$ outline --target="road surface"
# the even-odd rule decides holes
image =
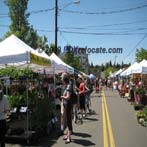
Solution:
[[[82,123],[75,124],[73,121],[73,129],[72,142],[68,144],[64,144],[66,143],[63,141],[63,136],[58,136],[55,130],[51,137],[46,137],[41,139],[40,141],[33,145],[30,146],[35,147],[60,147],[64,146],[73,147],[146,147],[147,145],[147,129],[146,127],[142,127],[137,121],[136,117],[136,113],[134,110],[133,105],[132,105],[128,102],[126,98],[120,98],[120,97],[117,91],[113,91],[110,89],[104,89],[106,90],[102,91],[101,96],[97,93],[93,92],[91,95],[91,107],[95,112],[95,114],[88,115],[83,119],[83,123],[81,124]],[[6,147],[28,147],[28,145],[20,144],[8,143],[7,142]]]

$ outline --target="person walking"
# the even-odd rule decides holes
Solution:
[[[7,130],[6,123],[6,116],[5,116],[8,111],[9,111],[9,107],[8,103],[7,98],[3,93],[2,87],[0,85],[0,147],[5,147],[5,135]]]

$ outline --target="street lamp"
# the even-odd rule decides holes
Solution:
[[[71,2],[70,2],[64,5],[61,10],[65,10],[64,9],[72,4],[80,4],[80,0],[76,0]]]
[[[58,0],[55,0],[55,54],[57,54],[58,40]],[[75,0],[75,1],[65,4],[62,9],[64,9],[70,5],[73,4],[79,4],[80,2],[80,0]]]

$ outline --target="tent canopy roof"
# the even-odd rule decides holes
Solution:
[[[31,57],[30,59],[30,54],[32,54],[38,57],[39,59],[39,57],[47,59],[49,62],[49,56],[43,52],[41,53],[38,52],[38,50],[35,50],[29,46],[21,40],[14,35],[13,34],[1,42],[0,43],[0,53],[1,51],[0,58],[0,64],[11,64],[15,65],[16,63],[16,66],[19,62],[21,64],[30,63]]]
[[[60,72],[62,71],[70,73],[74,73],[74,68],[70,66],[64,62],[54,53],[52,53],[49,57],[55,69],[55,72],[61,71]]]
[[[11,36],[7,38],[3,41],[0,43],[0,48],[1,52],[0,56],[5,56],[14,55],[26,53],[28,50],[28,52],[32,50],[32,48],[26,44],[14,35],[11,35]]]

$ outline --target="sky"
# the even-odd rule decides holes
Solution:
[[[74,46],[92,48],[104,48],[107,50],[110,48],[122,48],[122,53],[89,53],[89,63],[95,65],[100,65],[110,61],[110,59],[112,63],[129,63],[133,64],[135,61],[135,55],[136,49],[144,48],[147,49],[147,14],[146,16],[147,8],[147,0],[80,0],[80,4],[75,4],[74,1],[76,0],[58,0],[58,46],[61,46],[62,51],[67,44]],[[28,21],[41,37],[45,35],[48,39],[48,44],[55,43],[55,0],[29,0],[27,12],[30,12],[30,17],[29,15]],[[8,7],[4,4],[4,0],[0,0],[0,37],[1,39],[8,30],[11,22],[10,18],[8,16]]]

